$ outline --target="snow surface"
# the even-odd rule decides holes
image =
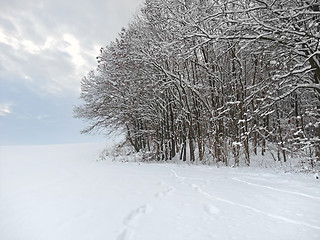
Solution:
[[[320,239],[320,181],[310,175],[281,173],[260,168],[220,168],[204,166],[193,166],[173,164],[127,163],[112,162],[111,158],[104,161],[96,161],[105,144],[79,144],[75,145],[29,146],[0,146],[0,240],[161,240],[195,240],[216,239],[221,240],[238,239],[242,240],[303,239]]]

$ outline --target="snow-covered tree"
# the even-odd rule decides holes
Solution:
[[[91,72],[83,79],[81,97],[85,103],[75,109],[76,116],[91,121],[88,132],[98,128],[122,129],[136,151],[145,151],[159,160],[169,160],[178,155],[180,160],[222,162],[228,165],[232,155],[236,166],[242,161],[249,166],[251,154],[258,154],[259,146],[263,155],[268,148],[277,153],[277,160],[287,161],[288,156],[307,153],[314,161],[320,158],[319,130],[320,100],[319,4],[317,1],[255,0],[199,0],[195,1],[165,0],[146,0],[144,7],[132,22],[120,32],[119,38],[100,51],[97,70]]]

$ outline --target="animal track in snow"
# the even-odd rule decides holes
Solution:
[[[155,194],[156,197],[163,197],[172,195],[175,190],[175,188],[162,182],[160,182],[159,185],[165,186],[165,190],[161,192]]]
[[[183,182],[186,178],[178,175],[179,174],[175,173],[177,172],[172,169],[171,170],[171,175],[172,175],[178,180],[179,180]]]
[[[304,226],[315,229],[320,230],[320,226],[315,225],[303,222],[297,221],[281,216],[263,211],[253,207],[239,203],[235,202],[222,198],[214,196],[207,192],[202,190],[199,186],[195,184],[191,184],[191,187],[195,189],[198,193],[210,199],[222,202],[235,206],[250,210],[253,212],[261,214],[269,217],[275,219],[279,220],[283,222]]]
[[[320,197],[314,196],[308,194],[292,191],[280,189],[272,187],[259,184],[249,182],[233,177],[232,180],[236,181],[250,185],[257,187],[264,188],[271,190],[278,191],[280,192],[292,194],[305,197],[314,199],[319,200],[320,200]]]
[[[117,240],[129,240],[133,239],[135,232],[136,229],[142,216],[143,216],[152,212],[153,210],[152,206],[148,204],[146,204],[136,209],[129,213],[127,217],[124,220],[124,228],[119,235],[118,234]]]

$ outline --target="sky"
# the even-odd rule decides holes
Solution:
[[[142,5],[144,0],[28,0],[0,0],[0,145],[60,144],[69,143],[100,141],[107,137],[103,134],[97,135],[83,135],[79,133],[87,125],[83,120],[73,118],[73,107],[82,103],[79,99],[81,79],[91,70],[97,66],[96,58],[99,54],[100,48],[106,46],[117,37],[120,30],[128,24]]]

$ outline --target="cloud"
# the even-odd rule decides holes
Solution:
[[[60,143],[68,141],[73,143],[81,140],[84,136],[79,137],[79,132],[83,128],[82,121],[72,118],[73,105],[79,104],[79,93],[81,80],[88,72],[96,67],[96,57],[99,53],[99,48],[107,45],[116,38],[118,33],[122,27],[127,25],[132,16],[143,0],[34,0],[30,1],[20,0],[0,0],[0,100],[0,144]]]
[[[12,110],[11,109],[11,104],[0,103],[0,116],[3,117],[9,114],[11,114]]]
[[[0,49],[1,53],[0,60],[0,81],[11,81],[15,84],[24,83],[37,94],[50,94],[54,95],[65,94],[78,94],[81,78],[97,65],[95,58],[98,54],[100,47],[105,46],[116,37],[121,27],[126,25],[131,17],[143,0],[94,0],[90,1],[80,0],[58,0],[36,1],[11,0],[1,2],[0,31]]]

